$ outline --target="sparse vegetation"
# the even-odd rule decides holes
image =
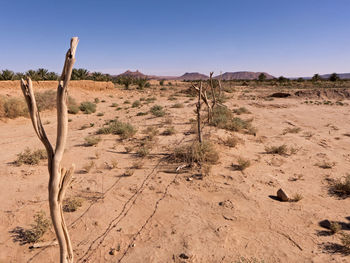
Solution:
[[[86,114],[88,114],[95,113],[96,111],[96,104],[95,104],[91,102],[86,101],[81,103],[79,109],[80,107],[80,110]]]
[[[11,118],[11,119],[23,116],[26,117],[28,116],[28,111],[26,103],[22,99],[14,98],[8,98],[1,96],[0,97],[0,118]]]
[[[350,196],[350,174],[347,174],[347,175],[343,180],[339,179],[335,181],[334,182],[331,186],[331,187],[330,191],[335,194],[342,197],[346,197]]]
[[[174,152],[172,155],[172,159],[177,162],[183,162],[191,164],[198,163],[206,163],[213,164],[217,163],[219,159],[219,155],[215,148],[213,144],[207,141],[203,141],[202,143],[197,142],[195,142],[189,145],[182,146],[175,148]]]
[[[89,136],[84,138],[85,142],[85,144],[84,145],[88,147],[97,145],[101,140],[101,138],[96,136]]]
[[[265,147],[265,152],[268,154],[273,154],[286,155],[288,150],[287,145],[283,144],[284,145],[276,146],[269,146]]]
[[[40,160],[47,159],[47,155],[46,150],[38,150],[32,151],[28,148],[26,148],[23,152],[17,155],[17,159],[14,162],[15,165],[19,166],[23,164],[33,165],[37,165],[40,161]]]
[[[239,157],[237,161],[237,164],[232,164],[232,166],[234,170],[243,171],[251,165],[251,164],[250,160],[246,159],[242,157]]]
[[[138,100],[137,100],[133,102],[132,107],[133,108],[140,107],[141,106],[141,102]]]
[[[285,128],[283,131],[283,135],[290,133],[299,133],[301,130],[301,128],[297,127],[287,127],[289,128]]]
[[[162,135],[168,136],[172,135],[176,133],[175,127],[173,126],[167,128],[163,131]]]
[[[45,233],[48,229],[50,225],[50,222],[46,217],[45,213],[42,211],[38,212],[34,215],[34,223],[32,224],[30,229],[24,230],[21,233],[21,239],[22,239],[24,243],[34,243],[40,240]]]
[[[165,111],[164,111],[162,106],[158,105],[153,106],[150,110],[150,111],[154,116],[159,117],[163,117],[165,115]]]
[[[234,113],[238,115],[245,114],[250,114],[251,112],[247,109],[244,107],[239,107],[241,108],[234,109],[233,112]]]
[[[75,212],[78,208],[82,206],[83,202],[84,201],[80,198],[69,198],[65,200],[63,204],[63,211],[66,212]]]
[[[124,123],[119,121],[120,120],[112,120],[107,126],[102,128],[97,131],[97,134],[111,134],[120,135],[121,139],[127,139],[132,137],[136,134],[137,130],[135,127],[128,123]]]

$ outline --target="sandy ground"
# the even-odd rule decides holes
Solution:
[[[349,106],[305,104],[305,98],[277,98],[271,101],[258,98],[259,92],[248,92],[241,89],[226,95],[231,97],[225,104],[232,109],[242,105],[252,113],[240,116],[253,119],[253,125],[258,129],[257,136],[235,133],[244,141],[232,149],[221,142],[232,133],[212,127],[204,127],[204,133],[215,145],[220,154],[220,162],[212,167],[210,175],[200,179],[194,176],[197,171],[185,169],[178,173],[174,171],[179,164],[169,163],[166,157],[177,146],[194,140],[195,135],[187,133],[191,126],[189,119],[194,118],[195,100],[182,95],[173,101],[167,99],[182,87],[172,87],[162,91],[159,88],[141,92],[112,89],[99,91],[72,89],[70,94],[78,101],[100,99],[96,113],[71,115],[64,165],[77,164],[73,182],[66,197],[79,197],[84,200],[83,206],[73,213],[65,213],[74,248],[75,262],[239,262],[240,257],[266,262],[350,262],[350,257],[338,249],[340,242],[339,235],[332,235],[318,224],[325,219],[341,222],[345,232],[349,232],[349,215],[350,199],[341,199],[329,194],[329,180],[343,177],[350,169],[350,139],[343,134],[350,133]],[[49,216],[47,191],[48,175],[45,160],[37,166],[24,165],[17,167],[12,164],[18,154],[28,147],[32,149],[43,149],[42,145],[36,136],[29,119],[20,118],[13,120],[0,121],[1,146],[0,167],[0,262],[58,262],[58,246],[29,250],[29,244],[21,245],[11,231],[17,227],[30,228],[35,212],[42,210]],[[107,121],[116,117],[134,125],[139,129],[134,139],[121,141],[117,135],[101,135],[102,140],[96,147],[83,147],[85,136],[92,135]],[[150,155],[142,159],[135,155],[135,149],[127,154],[124,147],[137,145],[137,141],[145,136],[142,131],[149,126],[158,127],[160,133],[169,126],[175,126],[176,134],[169,136],[157,135]],[[265,154],[265,146],[283,144],[296,148],[296,153],[285,156]],[[56,125],[55,111],[42,113],[43,123],[52,142],[54,142]],[[274,197],[281,186],[290,195],[301,194],[303,198],[300,202],[280,202]],[[156,118],[151,115],[135,116],[139,112],[146,112],[154,104],[165,106],[168,116]],[[233,170],[231,164],[237,162],[238,156],[251,160],[252,165],[242,172]],[[156,102],[134,108],[122,102],[155,96]],[[132,167],[134,162],[141,160],[144,165],[142,169],[134,169],[133,176],[123,176],[124,172]],[[283,130],[289,127],[301,127],[301,132],[283,135]],[[335,164],[331,169],[321,169],[316,164],[325,161]],[[54,240],[53,227],[42,238],[47,241]],[[83,173],[83,167],[93,162],[94,166],[88,173]],[[118,168],[112,170],[106,167],[114,161],[118,161]],[[174,103],[184,103],[185,108],[171,108]],[[81,130],[81,125],[94,123],[94,127]],[[122,109],[118,111],[110,105],[117,102]],[[8,94],[9,88],[0,90],[0,94]],[[166,122],[171,117],[172,125]],[[114,255],[109,254],[115,248]]]

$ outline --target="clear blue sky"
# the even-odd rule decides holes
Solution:
[[[105,1],[75,0],[67,1],[33,0],[29,1],[3,0],[0,3],[0,69],[11,69],[17,72],[43,67],[56,72],[60,72],[70,37],[77,36],[81,39],[77,51],[77,60],[76,67],[82,67],[94,71],[116,74],[128,69],[141,71],[147,74],[176,75],[195,71],[206,73],[213,70],[217,74],[228,71],[265,71],[277,76],[309,76],[315,73],[350,72],[350,0],[235,0],[198,1],[184,0]]]

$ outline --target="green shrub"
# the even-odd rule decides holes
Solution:
[[[242,119],[237,117],[234,117],[233,113],[227,108],[225,107],[217,107],[213,110],[212,115],[211,125],[212,125],[219,128],[228,130],[233,131],[240,132],[244,131],[250,134],[254,133],[255,131],[251,125],[251,121]]]
[[[47,154],[46,150],[40,149],[42,150],[36,150],[32,152],[29,148],[26,148],[23,152],[18,154],[17,157],[17,159],[13,163],[19,166],[23,164],[33,165],[37,165],[40,161],[40,160],[47,159]]]
[[[96,112],[96,104],[95,104],[91,102],[86,101],[81,103],[79,109],[80,107],[80,110],[86,114],[90,114]]]
[[[154,116],[159,117],[163,117],[165,115],[165,111],[164,111],[162,106],[158,105],[153,106],[150,110],[150,111]]]
[[[113,134],[120,135],[121,139],[125,139],[133,137],[136,134],[137,130],[135,127],[128,123],[124,123],[117,120],[112,120],[107,126],[102,128],[97,131],[97,134]]]

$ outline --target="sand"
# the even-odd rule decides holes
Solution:
[[[180,164],[170,163],[167,157],[176,146],[195,140],[195,135],[187,133],[191,126],[189,119],[194,118],[195,100],[187,98],[184,94],[173,101],[168,100],[169,96],[185,88],[181,85],[163,90],[159,87],[143,91],[108,88],[71,88],[70,94],[78,101],[100,99],[96,113],[89,115],[82,114],[70,115],[68,139],[63,162],[67,167],[73,162],[77,166],[73,183],[67,192],[66,197],[81,197],[84,201],[82,207],[75,212],[65,214],[73,244],[76,262],[237,262],[242,257],[267,262],[349,262],[349,256],[340,249],[340,235],[331,235],[328,230],[319,225],[324,219],[343,223],[344,232],[349,232],[349,215],[350,199],[342,199],[329,194],[329,180],[345,177],[350,168],[350,139],[345,134],[350,132],[348,99],[343,100],[344,106],[304,103],[305,97],[276,98],[272,100],[263,99],[270,91],[265,89],[250,91],[238,87],[234,93],[226,93],[231,98],[225,103],[230,109],[245,106],[252,114],[243,114],[242,118],[254,118],[252,123],[257,129],[256,136],[234,132],[243,142],[232,148],[223,145],[222,140],[234,133],[212,127],[204,127],[204,135],[213,142],[220,155],[219,163],[212,167],[210,175],[201,178],[196,176],[197,170],[183,169],[178,173],[174,171]],[[1,146],[0,165],[0,262],[58,262],[58,246],[35,249],[29,249],[30,244],[21,245],[11,232],[17,227],[30,228],[35,212],[42,210],[49,216],[47,187],[48,175],[45,160],[36,166],[24,165],[18,167],[12,164],[18,154],[28,147],[32,149],[44,149],[31,126],[30,118],[19,118],[0,121]],[[117,135],[101,135],[102,140],[97,146],[84,147],[84,138],[95,133],[106,121],[118,116],[121,121],[128,121],[137,127],[138,131],[134,139],[121,141]],[[158,127],[160,133],[169,126],[174,126],[177,132],[171,136],[158,135],[153,143],[154,147],[148,157],[140,158],[135,155],[135,149],[127,154],[124,147],[137,145],[137,140],[146,136],[142,131],[151,126]],[[43,122],[50,139],[54,143],[56,126],[55,111],[42,113]],[[283,144],[293,148],[296,153],[285,156],[266,154],[264,147]],[[169,116],[156,118],[151,115],[135,116],[139,112],[146,112],[155,103],[164,106]],[[278,188],[282,188],[292,197],[299,193],[303,198],[298,202],[281,202],[275,199]],[[231,165],[236,163],[239,156],[251,160],[251,166],[242,172],[233,170]],[[153,96],[157,98],[156,102],[135,108],[123,103]],[[20,96],[19,87],[18,83],[0,88],[0,95]],[[122,175],[141,159],[144,165],[128,177]],[[46,241],[55,240],[52,227],[42,238]],[[335,164],[331,169],[323,169],[316,165],[324,161]],[[299,127],[301,132],[282,134],[287,127]],[[84,166],[93,162],[94,166],[88,173],[84,172]],[[171,108],[174,103],[184,103],[185,108]],[[114,161],[118,161],[118,168],[112,169],[107,168]],[[118,111],[110,105],[117,102],[122,109]],[[81,130],[82,125],[91,123],[95,126]],[[173,124],[165,124],[170,117]],[[97,116],[101,111],[105,115]]]

